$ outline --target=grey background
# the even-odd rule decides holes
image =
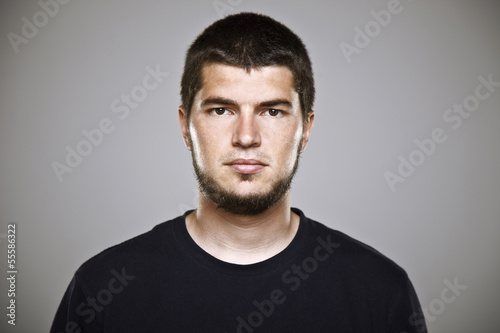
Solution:
[[[401,1],[401,11],[348,63],[339,46],[343,42],[354,44],[355,27],[363,28],[374,19],[370,12],[386,9],[388,1],[274,1],[220,0],[234,11],[254,11],[268,14],[292,28],[306,43],[313,61],[317,88],[316,124],[293,186],[293,203],[311,217],[377,248],[407,270],[416,288],[423,307],[440,310],[428,323],[431,332],[498,332],[500,264],[500,130],[500,87],[454,131],[442,118],[446,110],[474,93],[480,75],[500,82],[500,5],[498,1]],[[1,1],[0,96],[0,226],[1,272],[6,272],[6,235],[8,222],[17,222],[18,267],[17,324],[14,328],[6,323],[7,289],[4,277],[0,279],[1,332],[47,332],[57,306],[76,268],[87,259],[106,248],[141,233],[195,206],[196,190],[188,152],[184,147],[177,121],[179,83],[185,50],[202,29],[220,17],[212,1],[74,1],[60,6],[59,11],[16,53],[6,35],[11,32],[21,35],[24,16],[33,22],[33,15],[42,9],[36,1]],[[50,164],[54,161],[64,163],[67,145],[74,147],[84,138],[82,130],[96,128],[103,117],[111,119],[116,128],[77,167],[59,182]],[[392,191],[384,177],[385,171],[397,172],[399,154],[406,158],[417,148],[413,140],[429,138],[434,128],[441,128],[448,137],[406,180]],[[141,83],[148,67],[157,67],[170,75],[123,121],[111,109],[111,102]],[[468,286],[457,298],[443,309],[438,307],[446,279]]]

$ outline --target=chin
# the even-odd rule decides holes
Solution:
[[[229,189],[229,192],[231,192],[235,195],[239,196],[243,198],[247,197],[256,196],[266,195],[268,192],[263,190],[262,187],[258,188],[251,186],[253,187],[237,188],[233,188]]]
[[[239,175],[239,177],[241,180],[242,181],[252,181],[256,178],[255,176],[257,175],[253,174],[243,174]]]

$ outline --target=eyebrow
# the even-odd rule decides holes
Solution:
[[[201,106],[205,106],[214,104],[223,105],[235,105],[239,104],[237,102],[233,100],[220,97],[214,97],[212,98],[208,98],[204,100],[201,104]],[[289,101],[285,99],[275,99],[277,100],[272,100],[266,101],[259,103],[258,107],[271,107],[279,105],[283,105],[287,107],[292,107],[292,103]]]
[[[237,104],[234,100],[222,98],[220,97],[216,97],[212,98],[209,98],[202,101],[201,106],[205,106],[213,104],[224,105],[237,105]]]
[[[264,107],[271,107],[279,105],[283,105],[287,107],[292,107],[292,103],[290,101],[283,99],[276,99],[278,100],[265,101],[259,104],[259,106]]]

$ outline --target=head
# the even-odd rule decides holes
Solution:
[[[181,85],[182,104],[179,109],[179,119],[185,142],[192,154],[194,168],[199,184],[201,194],[219,207],[233,214],[248,215],[258,214],[276,205],[289,193],[291,182],[298,166],[299,156],[307,144],[314,117],[312,106],[314,95],[314,86],[310,60],[302,42],[292,31],[280,23],[266,16],[250,13],[243,13],[226,17],[209,26],[193,43],[188,50]]]
[[[185,61],[184,70],[181,81],[181,97],[182,105],[186,109],[188,123],[190,118],[190,113],[195,95],[202,87],[202,68],[208,63],[219,63],[242,68],[247,71],[267,66],[285,66],[291,71],[294,77],[294,89],[298,92],[304,122],[308,111],[312,110],[315,94],[314,82],[311,62],[306,49],[300,38],[286,26],[267,16],[254,13],[241,13],[231,15],[215,22],[204,30],[191,45],[187,52]]]

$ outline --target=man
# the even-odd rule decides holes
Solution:
[[[360,332],[427,332],[416,294],[404,270],[373,249],[343,234],[307,218],[300,210],[290,207],[290,185],[297,168],[300,155],[307,146],[314,121],[314,84],[310,60],[302,41],[285,26],[266,16],[250,13],[240,13],[215,22],[198,37],[188,49],[181,86],[182,103],[178,112],[183,138],[192,155],[193,165],[199,184],[198,208],[170,221],[160,224],[149,232],[106,250],[83,264],[75,274],[56,314],[51,332]]]

